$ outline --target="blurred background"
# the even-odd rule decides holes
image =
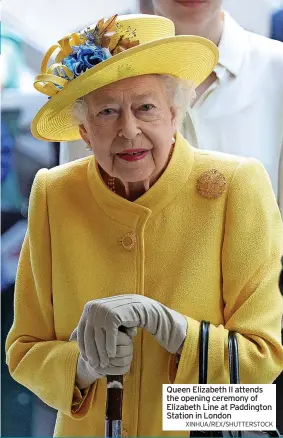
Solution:
[[[2,240],[1,289],[2,305],[1,309],[2,315],[1,369],[2,379],[2,436],[42,436],[47,437],[52,436],[56,413],[39,400],[25,388],[19,385],[10,378],[5,362],[4,343],[13,318],[13,298],[15,277],[18,259],[27,223],[27,208],[31,186],[36,172],[43,167],[49,168],[59,164],[59,143],[39,142],[30,135],[30,123],[36,112],[47,101],[45,97],[33,89],[33,78],[39,71],[41,61],[46,50],[59,38],[72,31],[77,31],[95,22],[102,17],[109,16],[115,13],[138,13],[141,5],[145,12],[151,13],[150,0],[79,0],[80,9],[75,8],[75,3],[68,0],[23,0],[7,0],[2,7],[1,54],[2,61],[1,80],[2,101],[1,114],[1,166],[2,200],[1,207],[2,225],[1,234]],[[246,29],[276,39],[283,41],[283,22],[278,19],[278,11],[283,8],[282,0],[224,0],[224,8]],[[277,383],[277,394],[278,424],[283,431],[283,383]]]

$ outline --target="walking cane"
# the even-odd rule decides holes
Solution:
[[[123,376],[107,376],[107,395],[106,408],[105,431],[105,437],[110,438],[114,437],[117,438],[121,438],[122,434],[122,414],[123,392]]]
[[[118,438],[122,438],[122,415],[123,393],[123,376],[119,375],[120,376],[114,375],[113,376],[107,375],[107,392],[106,407],[105,430],[105,438],[111,438],[113,437]],[[119,330],[123,332],[127,332],[125,328],[121,326]]]

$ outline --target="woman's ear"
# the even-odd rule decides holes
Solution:
[[[80,124],[79,127],[79,131],[82,138],[85,142],[85,143],[89,144],[90,142],[88,134],[83,124]]]

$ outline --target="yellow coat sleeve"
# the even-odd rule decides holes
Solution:
[[[249,159],[241,163],[235,172],[229,188],[225,216],[225,228],[222,247],[222,280],[224,315],[224,324],[217,326],[211,324],[210,329],[209,348],[208,383],[229,383],[228,348],[228,330],[236,331],[239,345],[240,371],[241,383],[272,383],[283,369],[283,349],[281,343],[281,322],[283,311],[283,302],[278,285],[280,270],[280,259],[283,253],[283,233],[281,217],[269,179],[264,168],[257,160]],[[176,383],[198,383],[198,362],[200,322],[188,317],[188,331],[179,364],[177,374],[170,370],[171,379]]]
[[[31,192],[28,224],[28,228],[23,245],[20,257],[16,281],[14,311],[14,322],[6,340],[7,364],[12,377],[17,381],[32,391],[48,405],[74,418],[80,418],[86,413],[93,398],[95,384],[90,389],[83,397],[75,384],[76,366],[79,353],[77,343],[73,342],[56,340],[53,317],[51,255],[46,186],[47,169],[42,169],[37,173]]]

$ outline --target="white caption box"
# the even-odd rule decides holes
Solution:
[[[172,384],[174,385],[163,385],[163,431],[212,430],[260,430],[264,431],[276,429],[276,385],[272,384],[259,385],[251,384],[224,385],[218,384],[194,385],[190,384],[186,385]]]

